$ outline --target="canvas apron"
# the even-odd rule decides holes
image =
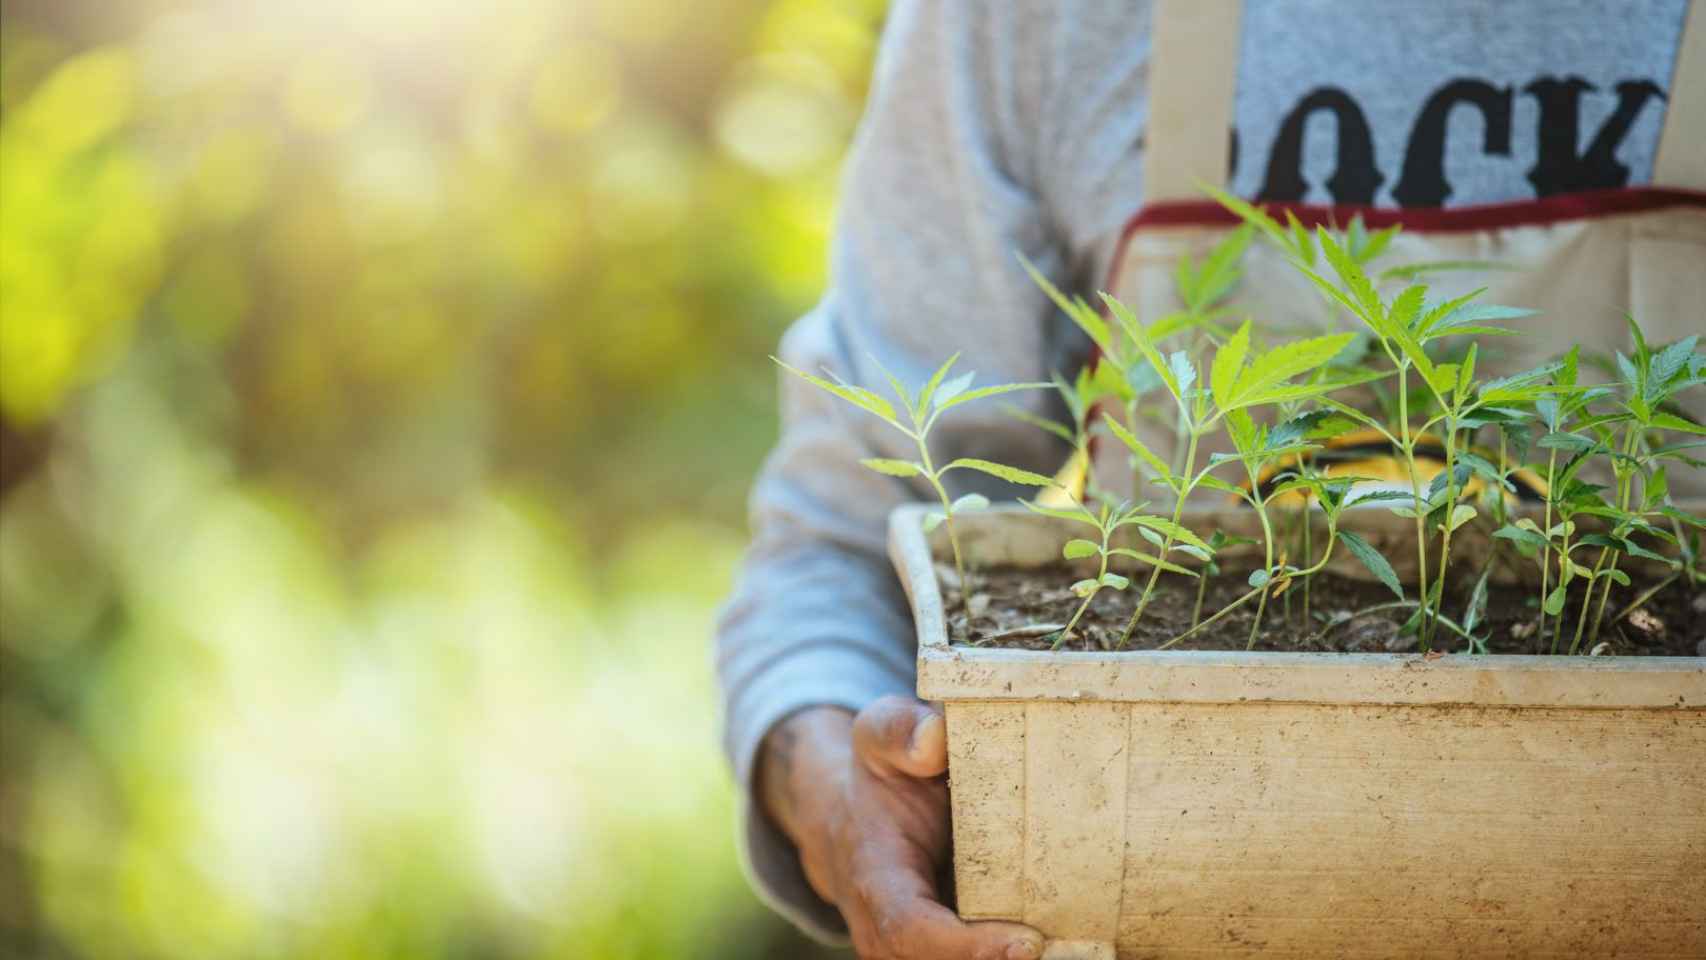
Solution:
[[[1534,200],[1447,209],[1394,209],[1278,204],[1267,207],[1278,217],[1288,208],[1307,226],[1348,224],[1359,212],[1370,230],[1400,224],[1401,231],[1377,265],[1470,260],[1497,263],[1508,269],[1441,273],[1429,278],[1431,302],[1486,287],[1480,302],[1535,309],[1536,315],[1507,323],[1519,333],[1482,343],[1477,374],[1491,376],[1523,370],[1559,357],[1575,344],[1587,351],[1633,350],[1624,314],[1632,314],[1655,345],[1706,330],[1706,0],[1690,4],[1650,186],[1550,196]],[[1200,256],[1239,222],[1203,193],[1197,182],[1226,186],[1241,7],[1237,0],[1158,0],[1154,15],[1144,179],[1145,204],[1128,223],[1113,259],[1106,288],[1147,323],[1181,308],[1172,274],[1182,253]],[[1325,309],[1319,293],[1270,246],[1259,240],[1248,248],[1242,285],[1232,296],[1242,309],[1268,329],[1320,329]],[[1123,446],[1100,442],[1093,455],[1097,481],[1108,491],[1129,491],[1131,471]],[[1706,495],[1706,472],[1673,465],[1668,471],[1673,493],[1686,496]],[[1146,420],[1134,428],[1156,451],[1173,449],[1172,433]],[[1681,405],[1698,421],[1706,414],[1706,401],[1684,394]]]

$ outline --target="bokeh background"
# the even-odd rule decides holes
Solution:
[[[776,430],[769,353],[782,328],[820,293],[839,162],[858,114],[883,13],[881,0],[4,0],[0,13],[0,956],[37,958],[801,958],[821,955],[758,905],[739,878],[733,840],[733,792],[718,752],[707,637],[744,539],[744,489]]]

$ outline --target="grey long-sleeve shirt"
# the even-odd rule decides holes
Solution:
[[[1065,320],[1052,313],[1017,263],[1021,253],[1065,287],[1091,290],[1105,275],[1123,224],[1141,204],[1150,4],[1147,0],[898,0],[885,31],[867,110],[849,158],[832,255],[831,286],[820,303],[784,335],[781,358],[805,370],[828,370],[887,394],[872,358],[914,386],[957,349],[979,385],[1073,373],[1088,349]],[[1390,0],[1345,4],[1321,0],[1247,0],[1243,18],[1234,113],[1233,191],[1245,197],[1398,206],[1461,205],[1533,198],[1536,194],[1646,183],[1650,176],[1686,0],[1540,2],[1536,0]],[[724,698],[724,742],[739,784],[749,793],[758,745],[773,724],[803,707],[827,704],[857,710],[880,695],[913,691],[915,646],[904,598],[883,550],[890,508],[929,494],[921,485],[869,472],[857,462],[871,456],[909,457],[908,440],[868,415],[789,377],[782,377],[782,434],[751,495],[753,542],[717,635],[717,667]],[[749,870],[765,901],[814,934],[833,939],[845,932],[839,914],[809,891],[792,846],[749,802],[743,815]],[[987,401],[954,410],[935,434],[935,457],[980,456],[1051,473],[1064,452]],[[1050,398],[1029,392],[1006,398],[1039,407]]]

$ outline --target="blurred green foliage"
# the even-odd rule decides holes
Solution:
[[[732,790],[717,752],[707,636],[741,546],[744,490],[775,429],[768,354],[782,327],[820,292],[838,163],[859,110],[882,13],[880,0],[543,0],[334,2],[7,0],[0,8],[0,486],[0,955],[54,957],[808,957],[812,950],[756,904],[735,869]]]

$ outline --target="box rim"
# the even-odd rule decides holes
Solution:
[[[918,696],[928,700],[1184,702],[1258,702],[1391,705],[1476,705],[1493,707],[1638,708],[1706,710],[1706,657],[1626,657],[1603,658],[1493,654],[1485,656],[1300,652],[1176,651],[1054,652],[953,647],[948,644],[945,613],[922,520],[930,505],[914,502],[897,507],[889,518],[889,552],[911,603],[917,635]],[[1033,517],[1012,505],[966,515],[963,522],[985,526],[1013,516]]]

